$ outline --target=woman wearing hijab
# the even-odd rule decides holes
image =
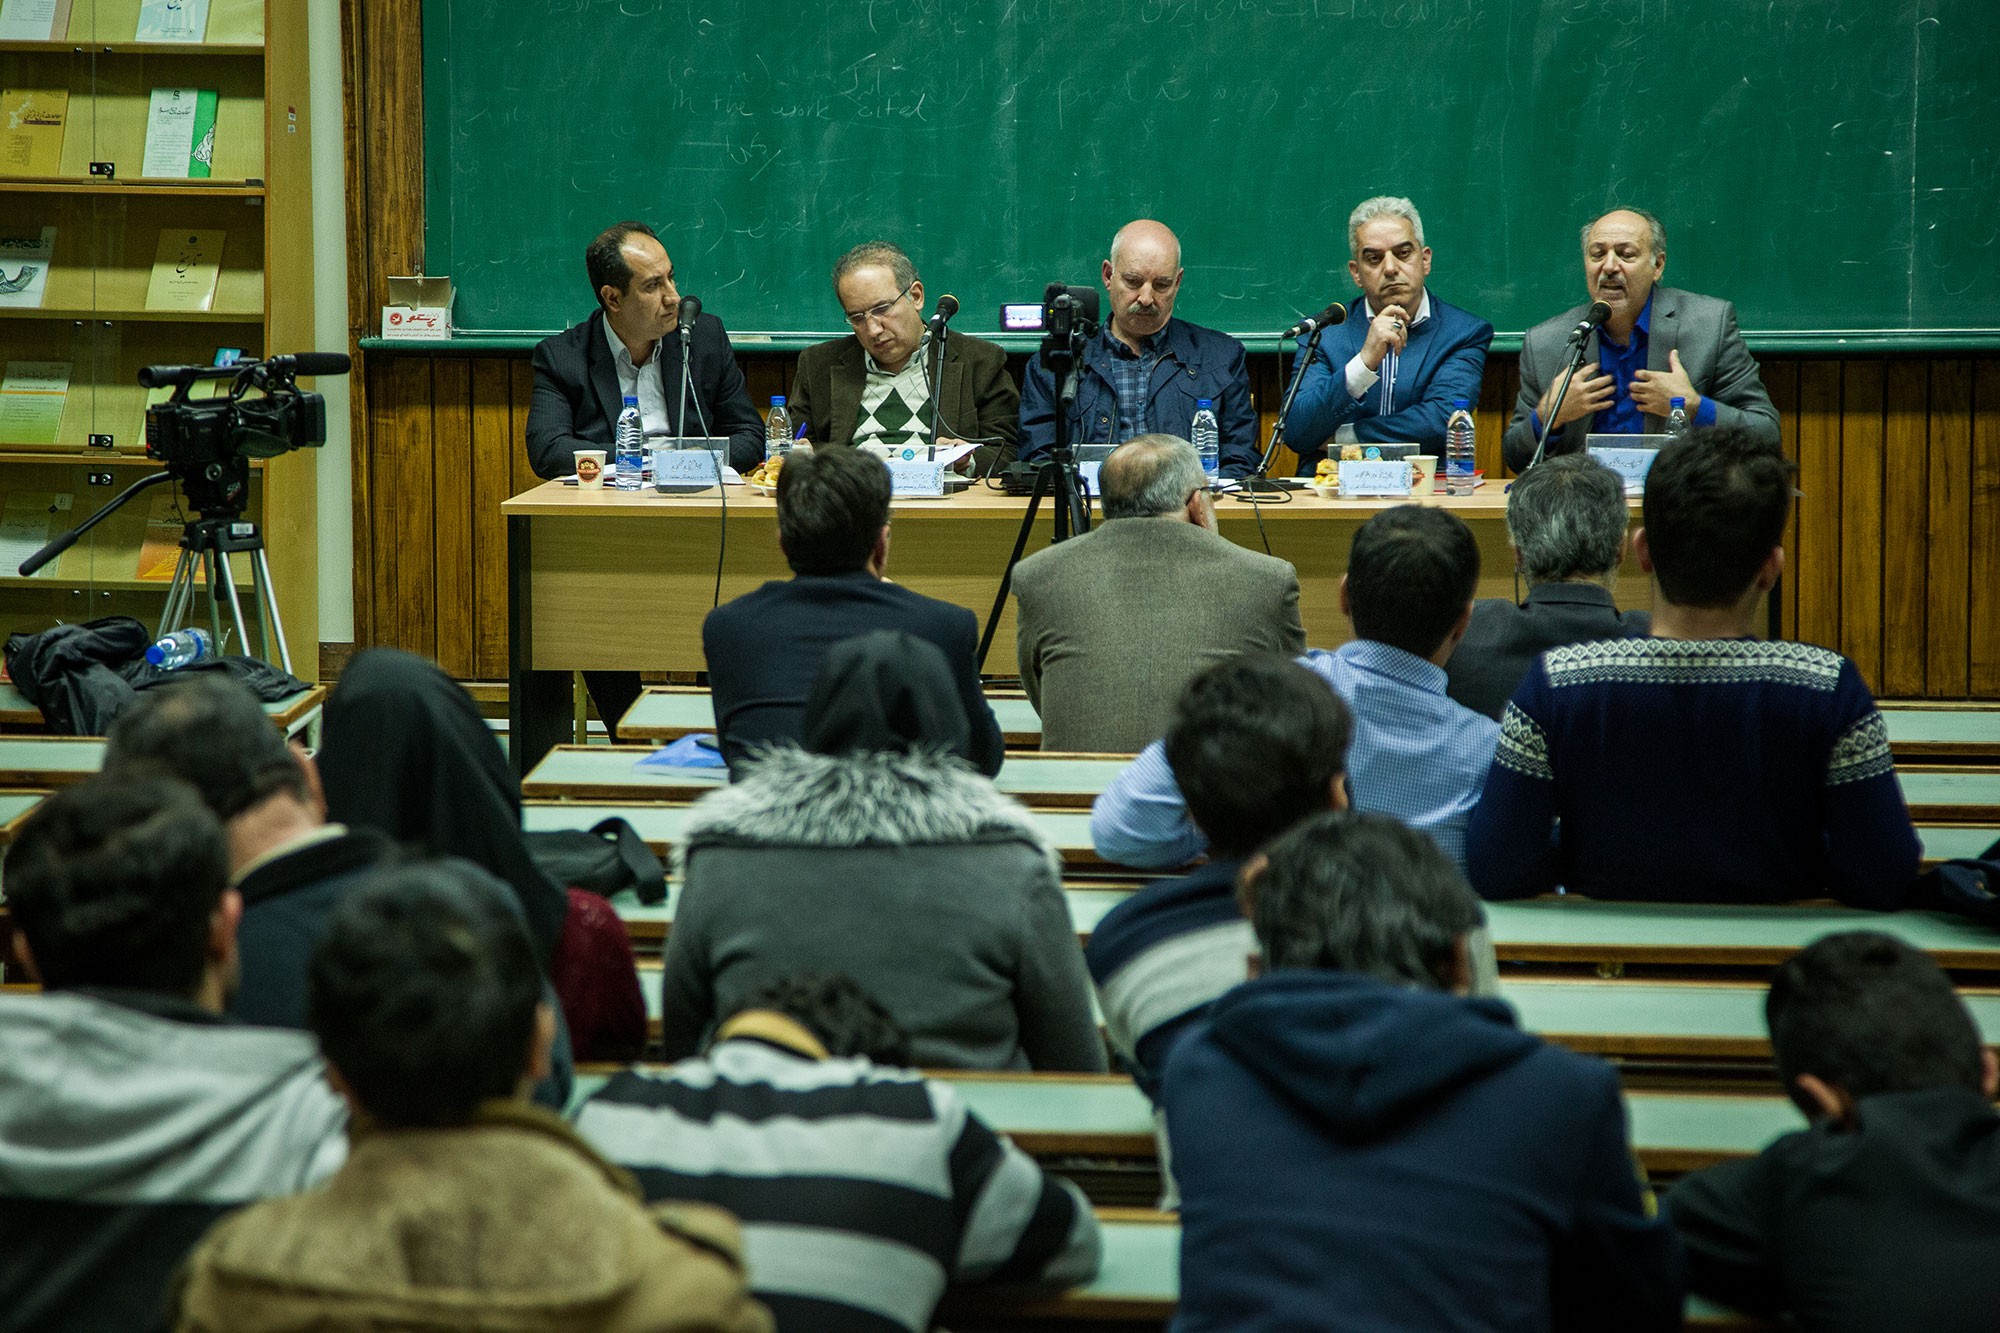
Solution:
[[[915,1063],[930,1068],[1102,1070],[1106,1056],[1091,1012],[1088,978],[1061,889],[1059,858],[1022,810],[968,763],[971,727],[941,650],[904,632],[876,631],[832,648],[807,702],[804,747],[772,746],[747,766],[744,779],[697,802],[675,858],[682,889],[665,959],[663,1044],[669,1060],[695,1054],[712,1023],[773,979],[804,970],[846,974],[879,998],[910,1035]]]
[[[551,974],[582,1059],[630,1057],[643,1042],[645,1019],[629,938],[609,903],[558,884],[534,862],[522,833],[520,787],[498,741],[468,694],[435,664],[395,649],[372,649],[357,656],[346,668],[326,702],[323,741],[317,760],[331,819],[356,828],[376,829],[407,845],[473,862],[508,884],[518,899],[543,966]]]

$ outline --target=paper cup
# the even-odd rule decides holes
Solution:
[[[607,450],[576,450],[573,455],[580,490],[601,490],[604,486],[604,475]]]
[[[1412,486],[1412,495],[1429,495],[1435,492],[1436,477],[1439,460],[1436,456],[1427,454],[1417,454],[1409,458],[1413,469]]]

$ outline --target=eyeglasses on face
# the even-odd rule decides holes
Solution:
[[[846,312],[845,317],[850,326],[859,329],[872,320],[880,320],[886,318],[896,305],[909,295],[915,284],[914,280],[898,293],[896,297],[858,312]]]

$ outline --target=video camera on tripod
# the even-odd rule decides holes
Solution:
[[[170,482],[178,484],[199,518],[185,524],[157,638],[184,627],[194,604],[196,581],[205,586],[210,633],[219,650],[224,641],[221,608],[225,595],[238,643],[247,642],[244,618],[228,559],[231,553],[251,554],[254,606],[258,612],[264,660],[291,672],[291,665],[259,525],[241,520],[248,501],[250,462],[324,444],[327,434],[324,396],[298,388],[296,377],[348,373],[350,358],[340,353],[302,353],[221,365],[148,366],[139,370],[138,383],[147,389],[173,388],[169,398],[146,409],[146,456],[162,463],[163,471],[143,478],[21,563],[17,572],[28,577],[70,548],[92,528],[145,489]],[[227,378],[233,381],[226,395],[197,399],[189,395],[196,383]]]

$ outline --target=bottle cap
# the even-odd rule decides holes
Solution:
[[[636,406],[638,402],[636,394],[624,395],[623,402],[625,406]]]
[[[1198,411],[1212,408],[1212,400],[1206,398],[1198,399]]]
[[[1685,399],[1681,397],[1674,397],[1670,399],[1670,408],[1685,408]]]
[[[782,407],[786,405],[787,400],[785,396],[781,395],[773,395],[770,400],[772,407]]]
[[[1456,398],[1454,402],[1455,409],[1461,410],[1465,410],[1469,409],[1469,399],[1463,398]]]

